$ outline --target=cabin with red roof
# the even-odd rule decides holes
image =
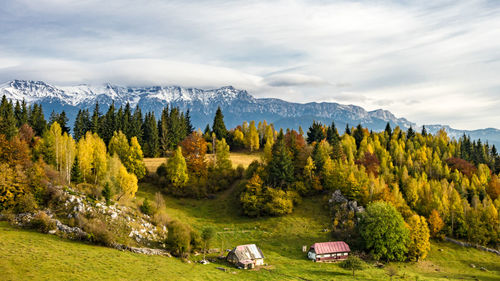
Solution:
[[[336,241],[334,242],[328,242],[316,243],[311,246],[308,252],[308,258],[316,262],[333,262],[341,260],[347,259],[350,252],[350,248],[349,248],[348,244],[342,241]]]

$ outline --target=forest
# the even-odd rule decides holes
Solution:
[[[184,113],[177,108],[165,108],[158,119],[152,112],[143,115],[139,108],[132,110],[129,105],[116,109],[112,104],[103,115],[97,103],[92,114],[86,110],[79,111],[71,134],[64,112],[52,114],[46,122],[41,106],[9,101],[3,96],[0,107],[0,210],[20,213],[49,206],[54,198],[52,185],[75,186],[95,198],[117,201],[134,197],[140,181],[148,181],[174,196],[206,199],[235,184],[240,191],[241,215],[252,217],[289,215],[304,197],[317,196],[324,197],[322,208],[331,215],[331,237],[345,240],[356,249],[370,253],[376,260],[417,260],[425,258],[430,246],[429,238],[441,239],[446,236],[498,248],[500,197],[500,159],[496,147],[465,136],[451,140],[443,129],[433,136],[423,128],[421,132],[391,128],[389,123],[383,132],[370,131],[360,125],[346,128],[341,136],[335,125],[315,122],[306,130],[278,129],[265,121],[244,123],[230,130],[226,128],[221,110],[217,111],[212,126],[207,125],[203,132],[195,130],[190,123],[189,111]],[[231,151],[242,151],[261,154],[261,160],[253,162],[247,169],[233,167],[229,157]],[[167,161],[158,168],[156,174],[147,174],[142,157],[167,157]],[[207,160],[206,154],[213,154],[213,160]]]

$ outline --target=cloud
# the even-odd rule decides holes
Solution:
[[[284,73],[280,74],[275,74],[265,77],[263,82],[271,86],[276,87],[299,86],[319,86],[327,84],[327,82],[321,78],[315,76],[307,75],[292,73]]]
[[[171,84],[194,87],[212,88],[227,85],[248,89],[253,94],[260,97],[277,97],[296,102],[327,101],[358,104],[369,109],[384,108],[418,123],[445,123],[464,128],[498,127],[500,116],[494,109],[500,99],[500,84],[497,75],[500,71],[500,34],[500,5],[495,1],[478,0],[466,1],[439,0],[435,1],[307,1],[303,0],[253,1],[180,1],[87,0],[83,1],[41,0],[3,0],[0,11],[0,80],[18,79],[38,79],[59,84],[108,82],[122,84]]]

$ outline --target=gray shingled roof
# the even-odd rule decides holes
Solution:
[[[265,258],[261,250],[254,244],[250,244],[246,245],[242,245],[238,246],[232,250],[238,259],[239,261],[248,260],[261,259]]]

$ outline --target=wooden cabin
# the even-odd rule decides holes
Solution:
[[[336,241],[334,242],[328,242],[316,243],[311,246],[308,252],[308,258],[316,262],[335,262],[341,260],[347,259],[350,252],[350,248],[349,248],[348,244],[342,241]]]
[[[231,251],[227,254],[226,260],[234,264],[239,268],[246,269],[252,269],[258,266],[264,265],[264,257],[262,251],[254,244],[250,244],[246,245],[241,245],[236,247]]]

